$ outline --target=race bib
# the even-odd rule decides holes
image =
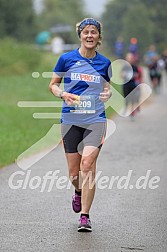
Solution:
[[[91,95],[87,95],[83,96],[80,96],[78,101],[77,104],[74,105],[70,111],[70,112],[75,113],[85,114],[87,113],[91,114],[95,113],[95,96]]]

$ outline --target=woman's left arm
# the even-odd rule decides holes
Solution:
[[[110,83],[109,82],[105,82],[103,86],[103,90],[100,94],[99,99],[103,102],[109,101],[108,100],[112,95],[111,88],[110,87]]]

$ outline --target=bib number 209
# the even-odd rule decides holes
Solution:
[[[80,108],[91,108],[91,104],[92,105],[90,100],[87,101],[85,100],[82,101],[81,99],[78,106]]]
[[[76,113],[95,113],[95,97],[90,95],[86,95],[88,96],[80,96],[80,98],[79,103],[75,105],[74,109],[71,110],[71,112]]]

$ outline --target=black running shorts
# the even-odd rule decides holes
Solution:
[[[82,151],[85,146],[93,146],[99,148],[101,148],[103,143],[104,143],[104,139],[106,134],[106,123],[104,122],[97,122],[99,123],[94,123],[90,125],[85,124],[83,125],[71,125],[61,124],[61,130],[64,147],[66,153],[76,153]]]

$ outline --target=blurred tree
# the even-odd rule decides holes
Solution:
[[[32,3],[32,0],[25,0],[27,1],[19,0],[11,0],[13,1],[0,0],[0,37],[2,38],[6,36],[10,36],[15,38],[18,40],[26,41],[25,40],[29,41],[33,39],[35,32],[35,16]]]
[[[141,1],[145,6],[148,12],[148,15],[154,26],[153,39],[153,41],[152,42],[161,49],[165,48],[167,45],[167,35],[166,31],[167,19],[167,0],[158,0],[160,1],[154,0],[141,0]]]
[[[104,33],[104,39],[107,45],[107,47],[111,50],[109,51],[114,51],[114,47],[115,43],[118,38],[119,37],[123,37],[123,18],[128,8],[131,4],[131,1],[129,0],[124,1],[118,0],[116,1],[112,1],[107,3],[105,11],[102,17],[102,21]]]
[[[67,34],[68,33],[61,34],[61,35],[65,40],[68,43],[75,42],[76,40],[75,26],[76,22],[77,22],[84,18],[84,2],[83,0],[77,1],[79,0],[60,0],[62,1],[56,0],[44,0],[44,9],[42,13],[38,17],[38,21],[39,29],[42,30],[47,30],[54,26],[59,24],[70,25],[72,26],[73,30],[72,32]]]
[[[127,44],[130,42],[130,38],[135,37],[137,38],[139,46],[139,53],[142,54],[144,53],[148,45],[152,43],[153,31],[153,25],[151,21],[148,16],[148,11],[142,3],[139,3],[134,6],[132,4],[128,9],[123,17],[122,22],[123,20],[123,27],[122,25],[123,30],[122,33],[124,38],[124,42],[125,40]]]
[[[105,11],[102,16],[102,20],[104,31],[104,37],[106,41],[107,46],[110,50],[114,50],[114,46],[115,42],[119,36],[124,37],[124,42],[127,47],[131,37],[137,37],[139,42],[139,46],[142,52],[151,44],[149,43],[154,43],[161,50],[167,43],[167,33],[165,33],[167,21],[167,0],[132,0],[113,0],[108,2],[106,6]]]

